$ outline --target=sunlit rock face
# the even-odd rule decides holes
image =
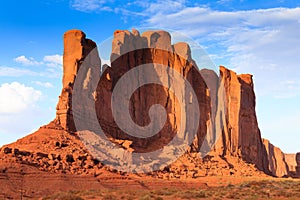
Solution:
[[[96,47],[96,43],[91,40],[87,39],[85,33],[79,30],[70,30],[65,33],[63,38],[64,40],[63,68],[63,80],[62,82],[63,86],[61,94],[57,105],[56,120],[65,130],[75,132],[76,130],[73,119],[72,110],[72,92],[74,83],[80,66],[88,54]]]
[[[214,151],[223,156],[227,155],[232,156],[236,156],[242,158],[244,161],[255,164],[259,169],[269,173],[267,152],[266,151],[263,144],[258,126],[255,109],[255,95],[253,85],[252,75],[246,74],[238,75],[234,72],[221,66],[220,69],[220,88],[223,87],[224,94],[221,95],[219,91],[219,98],[222,97],[226,105],[224,112],[217,111],[217,117],[221,115],[221,122],[223,125],[222,133],[215,147]]]

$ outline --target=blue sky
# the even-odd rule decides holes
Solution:
[[[257,98],[257,113],[262,136],[271,140],[271,142],[286,152],[294,152],[299,151],[300,134],[297,126],[300,121],[300,73],[298,69],[300,46],[300,3],[296,0],[249,1],[242,0],[196,1],[171,1],[167,0],[159,1],[82,0],[51,0],[40,1],[36,0],[22,1],[1,1],[0,12],[0,36],[1,40],[0,57],[0,144],[11,142],[31,132],[40,126],[47,123],[55,117],[55,108],[61,88],[63,42],[62,37],[64,32],[70,29],[79,29],[84,31],[88,38],[92,39],[99,44],[104,40],[110,37],[116,29],[124,29],[152,27],[163,29],[176,30],[189,36],[203,47],[212,59],[216,66],[223,65],[240,73],[250,73],[254,75],[255,87]]]

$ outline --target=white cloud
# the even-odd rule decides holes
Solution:
[[[213,57],[216,64],[225,66],[234,69],[239,73],[249,73],[254,74],[256,88],[258,95],[273,95],[273,97],[285,94],[284,96],[294,96],[295,90],[290,87],[284,88],[280,84],[283,80],[300,80],[300,73],[295,73],[298,69],[300,46],[300,42],[299,38],[300,32],[300,8],[279,8],[239,11],[222,11],[212,10],[208,7],[194,6],[192,7],[182,6],[178,9],[166,11],[158,8],[164,4],[160,2],[150,7],[155,8],[145,19],[143,23],[145,27],[158,27],[162,29],[167,29],[179,31],[190,36],[207,48],[205,49],[209,54],[218,55]],[[271,88],[277,88],[275,91]]]
[[[18,82],[14,82],[10,83],[5,83],[0,86],[0,114],[14,114],[23,112],[31,107],[35,105],[35,103],[39,101],[42,95],[43,94],[39,91],[34,89],[35,88],[25,86],[25,85]]]
[[[196,41],[200,42],[200,46],[206,46],[205,50],[211,55],[217,65],[223,65],[235,70],[239,73],[250,73],[254,75],[256,85],[260,85],[256,89],[258,95],[269,95],[278,96],[285,92],[285,97],[292,96],[294,92],[292,89],[280,87],[280,82],[290,79],[300,79],[300,73],[293,73],[298,69],[300,46],[300,8],[276,8],[236,11],[222,11],[214,10],[205,5],[199,5],[183,0],[172,1],[170,0],[160,1],[162,0],[150,1],[146,0],[142,2],[135,1],[118,5],[118,8],[114,8],[114,11],[121,10],[122,14],[133,17],[142,17],[141,23],[142,27],[154,27],[162,29],[173,30],[178,31],[191,37]],[[91,0],[87,1],[79,0],[71,1],[71,5],[75,8],[82,11],[101,11],[101,7],[105,5],[110,6],[111,1],[103,1]],[[231,0],[220,0],[217,4],[231,3]],[[283,89],[273,90],[274,87]]]
[[[53,88],[54,86],[49,82],[48,82],[34,81],[35,84],[46,88]]]
[[[155,12],[158,8],[165,11],[174,11],[174,9],[178,9],[183,7],[186,0],[179,0],[175,1],[171,0],[165,0],[163,1],[159,0],[155,1],[160,3],[150,3],[153,2],[149,0],[139,1],[126,1],[118,2],[118,6],[116,8],[116,1],[114,0],[70,0],[70,5],[73,9],[84,12],[94,12],[107,11],[111,12],[120,13],[123,15],[122,18],[129,16],[133,17],[138,16],[146,16],[146,13],[150,13]]]
[[[155,14],[159,12],[161,13],[165,13],[166,14],[171,12],[174,13],[181,9],[183,9],[187,6],[185,6],[186,1],[184,0],[176,0],[178,1],[170,0],[166,0],[162,1],[148,1],[147,3],[143,2],[140,6],[145,8],[147,9],[143,12],[146,13],[150,14]]]
[[[32,76],[36,76],[52,78],[59,78],[62,76],[62,72],[61,67],[59,69],[51,67],[47,68],[40,72],[26,69],[15,68],[13,67],[0,66],[0,77],[13,77]]]
[[[299,119],[299,114],[291,114],[287,111],[299,110],[300,86],[299,60],[300,44],[300,8],[279,8],[241,11],[222,11],[212,10],[207,7],[196,6],[190,7],[186,6],[178,10],[166,12],[158,9],[149,14],[142,23],[146,27],[157,27],[163,29],[172,29],[186,34],[192,37],[202,45],[209,54],[218,55],[218,57],[214,56],[215,63],[234,69],[239,73],[250,73],[254,75],[254,84],[257,96],[257,112],[263,136],[268,138],[275,144],[280,146],[285,152],[294,152],[298,151],[296,141],[300,141],[297,134]]]
[[[25,66],[32,66],[45,65],[49,67],[55,67],[62,68],[63,62],[63,56],[61,55],[56,54],[54,55],[48,55],[44,56],[43,61],[37,61],[33,58],[32,57],[28,58],[27,57],[23,55],[16,58],[14,58],[14,61],[21,64]]]
[[[14,61],[23,65],[28,66],[33,66],[42,64],[42,63],[37,61],[33,58],[32,57],[28,58],[26,56],[22,55],[21,56],[14,58]]]
[[[0,77],[12,77],[29,76],[37,76],[40,74],[36,72],[31,70],[25,69],[14,68],[10,67],[0,66]]]
[[[111,66],[111,63],[109,59],[105,59],[101,58],[101,62],[102,66],[106,64],[106,65]]]
[[[56,54],[54,55],[50,55],[44,56],[43,60],[47,66],[52,67],[61,67],[63,64],[63,56],[61,55]]]
[[[98,11],[112,11],[112,8],[104,4],[108,3],[106,2],[110,2],[112,1],[102,0],[72,0],[70,3],[72,8],[74,8],[76,10],[85,12]]]

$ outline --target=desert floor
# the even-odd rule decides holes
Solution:
[[[104,173],[97,176],[62,174],[43,172],[32,166],[22,166],[22,172],[18,166],[12,166],[9,168],[0,170],[0,199],[31,199],[59,199],[63,200],[98,199],[139,199],[143,200],[154,199],[214,199],[300,199],[300,179],[264,177],[252,177],[218,176],[203,177],[195,179],[179,179],[163,180],[143,175],[131,174],[126,174]]]

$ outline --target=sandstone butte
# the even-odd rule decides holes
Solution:
[[[163,31],[148,31],[141,34],[136,30],[130,31],[115,31],[112,43],[111,66],[103,66],[101,80],[95,92],[89,94],[95,105],[98,120],[106,135],[111,141],[132,152],[144,152],[156,150],[167,144],[172,138],[180,122],[180,114],[183,114],[186,119],[194,114],[191,110],[189,114],[180,112],[180,103],[176,98],[167,88],[156,85],[143,86],[134,92],[131,98],[130,113],[133,121],[142,126],[147,125],[149,121],[148,111],[152,104],[162,104],[168,113],[166,123],[159,133],[149,138],[138,138],[127,134],[119,129],[112,115],[110,100],[114,87],[119,79],[128,71],[139,65],[153,62],[170,66],[188,80],[195,90],[200,110],[199,128],[189,150],[174,163],[162,170],[148,173],[147,176],[165,179],[197,178],[198,177],[218,175],[223,176],[264,176],[287,177],[300,177],[300,154],[286,154],[266,140],[261,138],[255,110],[255,96],[252,75],[248,74],[238,75],[234,72],[222,66],[220,68],[220,77],[212,70],[203,69],[199,72],[193,59],[188,44],[181,42],[172,45],[170,33]],[[123,174],[102,164],[101,160],[93,157],[77,135],[73,117],[72,103],[73,87],[82,63],[97,45],[80,30],[69,30],[64,35],[63,76],[63,86],[57,106],[56,118],[47,125],[43,126],[37,131],[11,144],[5,145],[0,149],[0,161],[3,173],[10,169],[20,165],[30,166],[46,172],[58,174],[88,175],[99,176],[104,173]],[[94,60],[89,64],[98,66],[98,70],[87,69],[83,87],[88,84],[90,73],[100,73],[101,63],[97,52],[93,52]],[[198,153],[202,144],[209,146],[211,141],[217,137],[216,142],[203,158]],[[217,131],[221,132],[218,136],[213,133]],[[86,106],[84,104],[75,106]]]

